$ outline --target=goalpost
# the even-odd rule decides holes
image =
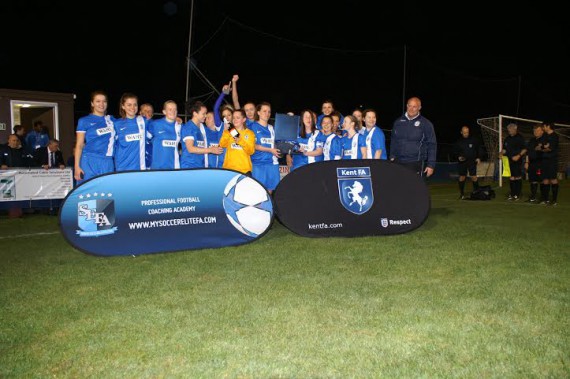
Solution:
[[[494,170],[494,176],[498,178],[499,186],[502,187],[502,161],[498,156],[503,147],[503,142],[507,135],[507,125],[511,123],[516,123],[518,132],[523,136],[525,141],[529,141],[533,136],[533,126],[537,124],[541,124],[542,120],[534,120],[505,115],[499,115],[497,116],[477,119],[477,124],[481,126],[481,132],[484,144],[488,154],[488,161],[496,164],[492,166],[499,168]],[[555,131],[559,136],[558,173],[563,175],[570,166],[570,125],[555,123]]]

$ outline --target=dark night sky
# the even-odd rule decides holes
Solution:
[[[191,72],[189,95],[212,105],[216,97],[207,81],[218,89],[236,73],[240,75],[239,90],[241,100],[270,101],[274,112],[298,111],[307,107],[319,112],[322,100],[331,98],[344,115],[358,105],[375,108],[379,116],[378,125],[390,130],[392,121],[402,113],[404,98],[416,95],[423,100],[423,114],[434,122],[439,142],[455,141],[462,124],[476,126],[476,118],[503,114],[570,124],[570,76],[569,72],[570,40],[563,13],[557,8],[539,4],[466,2],[445,8],[428,2],[399,2],[395,4],[357,0],[330,2],[266,2],[195,0],[191,45],[192,57],[199,70]],[[88,113],[90,91],[104,89],[110,96],[110,113],[117,114],[119,96],[126,91],[137,93],[140,102],[151,102],[158,111],[166,99],[176,100],[182,113],[185,100],[190,11],[191,0],[114,1],[84,2],[22,0],[1,2],[0,9],[4,21],[3,44],[0,54],[0,87],[4,88],[76,93],[76,117]]]

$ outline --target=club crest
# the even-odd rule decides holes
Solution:
[[[102,199],[91,199],[79,202],[77,212],[77,223],[80,230],[77,230],[77,234],[82,237],[95,237],[112,234],[117,231],[117,227],[114,227],[115,221],[115,215],[114,200],[110,199]],[[85,196],[88,198],[91,196]]]
[[[350,168],[337,168],[337,172],[339,196],[340,201],[344,208],[353,213],[360,215],[365,213],[370,210],[374,201],[371,176],[369,167],[360,167]]]

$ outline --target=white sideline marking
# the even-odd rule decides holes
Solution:
[[[8,236],[0,236],[0,239],[4,239],[23,238],[36,236],[47,235],[58,234],[61,232],[57,231],[55,232],[42,232],[29,234],[25,234]]]

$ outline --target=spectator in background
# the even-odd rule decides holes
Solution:
[[[38,120],[33,123],[33,130],[29,132],[26,136],[25,144],[22,146],[26,146],[27,150],[30,155],[33,155],[34,151],[35,150],[40,147],[45,147],[49,142],[49,136],[47,133],[41,120]]]
[[[11,167],[31,167],[35,165],[33,158],[34,157],[22,148],[19,138],[16,134],[10,134],[8,138],[7,144],[0,146],[0,167],[3,171]]]
[[[511,124],[507,125],[507,129],[508,135],[503,142],[503,148],[500,154],[500,159],[504,155],[508,157],[510,172],[510,192],[507,200],[517,201],[520,199],[522,188],[522,171],[523,157],[527,152],[525,139],[518,131],[518,126],[512,122]]]
[[[559,185],[557,177],[558,165],[559,139],[558,135],[554,132],[554,124],[550,122],[544,122],[543,127],[545,135],[545,139],[542,151],[542,180],[541,191],[542,199],[541,204],[549,204],[553,206],[557,206],[557,200],[559,188]],[[549,201],[549,193],[551,189],[552,197]]]
[[[538,201],[536,197],[539,185],[542,180],[542,151],[545,140],[544,132],[541,124],[537,124],[533,126],[533,137],[531,137],[527,143],[527,152],[524,167],[527,174],[530,187],[530,193],[528,202],[534,203]]]
[[[41,130],[41,134],[47,136],[48,138],[48,144],[51,137],[50,130],[48,126],[42,124]]]
[[[430,177],[434,172],[436,161],[437,143],[434,128],[432,122],[420,114],[421,107],[421,100],[417,97],[412,97],[407,100],[406,112],[400,117],[394,121],[392,128],[390,150],[390,161],[400,164],[412,170],[421,176]]]
[[[59,140],[51,138],[46,147],[41,147],[35,150],[34,155],[34,159],[36,166],[40,166],[46,170],[51,169],[60,169],[62,170],[66,167],[62,152],[59,149]],[[53,206],[50,201],[50,207],[48,211],[47,209],[47,214],[52,215],[57,215],[59,207]]]
[[[24,149],[22,147],[20,140],[16,134],[11,134],[8,138],[8,142],[4,145],[0,145],[0,169],[5,170],[11,167],[29,167],[34,165],[33,157]],[[22,208],[14,203],[9,207],[9,218],[17,218],[22,217],[23,213]],[[7,193],[4,194],[6,197]]]
[[[76,130],[75,160],[74,175],[75,181],[79,184],[83,181],[105,173],[114,172],[114,151],[115,137],[114,118],[106,114],[108,105],[108,98],[105,92],[101,91],[95,91],[91,93],[91,114],[80,118]]]
[[[22,125],[18,124],[13,126],[13,133],[17,135],[20,141],[21,146],[27,151],[26,144],[25,139],[26,141],[26,136],[25,127]]]
[[[36,149],[33,156],[36,166],[41,167],[45,169],[56,168],[63,169],[66,167],[63,155],[59,148],[59,141],[56,139],[50,139],[50,140],[47,146]]]
[[[458,163],[457,168],[459,177],[458,178],[458,182],[460,193],[460,199],[462,200],[466,198],[464,193],[466,178],[469,174],[474,190],[478,188],[477,166],[480,162],[481,150],[479,142],[475,138],[470,135],[470,130],[468,126],[463,126],[461,129],[461,137],[456,142],[453,147],[453,155],[456,159]]]
[[[64,170],[66,167],[62,152],[59,149],[59,141],[51,137],[47,146],[39,148],[35,150],[33,158],[36,166],[39,166],[46,170],[52,169],[57,169]],[[49,209],[36,208],[36,210],[43,212],[49,215],[58,215],[59,206],[55,205],[50,201]],[[73,184],[75,187],[75,180]]]

